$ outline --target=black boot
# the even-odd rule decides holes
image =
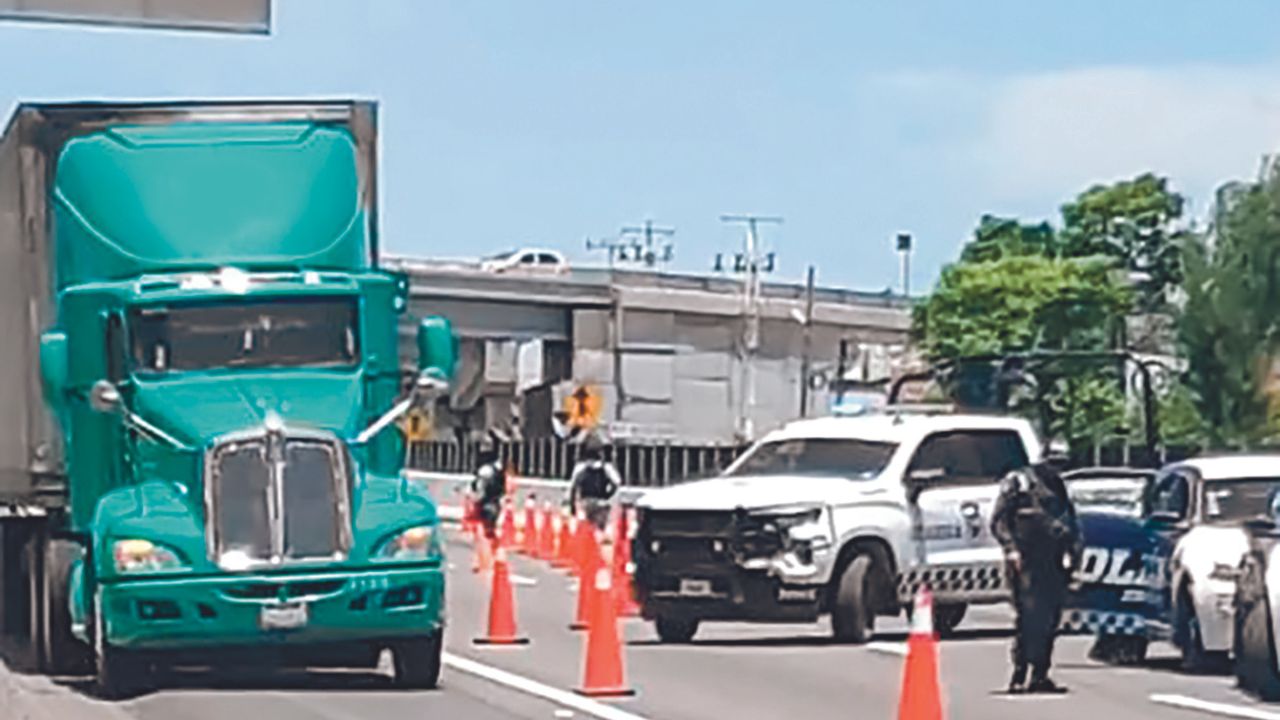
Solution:
[[[1023,692],[1027,677],[1027,665],[1016,665],[1010,679],[1007,691],[1010,694],[1019,694]]]
[[[1066,688],[1058,685],[1048,678],[1046,674],[1036,673],[1027,687],[1027,693],[1050,694],[1063,694],[1067,692]]]

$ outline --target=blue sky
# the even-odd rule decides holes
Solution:
[[[655,0],[645,3],[537,0],[276,0],[273,36],[250,37],[17,24],[0,24],[0,105],[39,99],[194,97],[361,96],[382,101],[383,244],[393,252],[464,257],[528,243],[555,247],[585,261],[584,237],[602,238],[648,217],[677,229],[677,270],[707,270],[716,251],[733,251],[741,232],[718,221],[723,212],[782,214],[786,222],[765,236],[780,258],[779,275],[795,279],[813,262],[823,283],[878,290],[897,282],[893,234],[906,229],[918,238],[912,287],[930,285],[984,212],[1055,218],[1061,202],[1090,184],[1152,170],[1169,174],[1200,213],[1220,180],[1253,175],[1261,153],[1274,151],[1280,138],[1280,2],[1252,0],[1212,4],[1187,0],[1008,0],[772,3],[743,0]]]

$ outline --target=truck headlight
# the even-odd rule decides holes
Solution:
[[[185,565],[176,551],[146,539],[123,539],[112,542],[112,554],[116,571],[121,573],[160,572],[182,569]]]
[[[382,544],[374,556],[377,560],[406,561],[423,560],[439,556],[439,549],[435,525],[423,525],[409,528],[398,533]]]

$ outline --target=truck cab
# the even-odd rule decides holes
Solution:
[[[444,572],[436,506],[424,488],[403,477],[403,444],[394,423],[411,408],[435,402],[447,389],[457,351],[447,320],[426,318],[417,328],[417,367],[401,363],[399,319],[407,307],[407,279],[377,267],[374,107],[367,102],[22,106],[0,145],[0,170],[23,195],[0,225],[0,263],[14,269],[0,314],[19,334],[1,359],[7,381],[39,378],[10,419],[23,446],[0,454],[0,504],[22,522],[0,522],[6,596],[15,582],[27,585],[24,629],[35,660],[52,672],[92,661],[104,695],[135,692],[152,665],[237,657],[280,663],[370,665],[389,648],[400,685],[434,687],[439,673],[444,613]]]
[[[918,589],[927,585],[936,594],[937,622],[945,633],[960,621],[968,604],[1006,601],[1008,596],[1001,565],[1002,553],[989,528],[1001,476],[1040,457],[1041,445],[1030,423],[1018,418],[893,408],[875,414],[797,421],[763,437],[717,478],[644,493],[638,502],[639,524],[634,550],[637,592],[645,617],[654,621],[664,641],[687,641],[706,620],[811,621],[830,613],[837,638],[858,643],[871,638],[876,617],[901,613]]]

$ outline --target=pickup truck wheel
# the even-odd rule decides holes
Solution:
[[[1149,643],[1145,637],[1137,636],[1111,635],[1102,635],[1097,637],[1094,644],[1089,651],[1088,657],[1093,660],[1111,665],[1129,666],[1140,665],[1145,659]]]
[[[873,633],[875,616],[869,602],[873,596],[871,582],[873,565],[870,555],[858,555],[845,568],[839,579],[832,611],[832,623],[833,635],[838,641],[862,644],[869,641]]]
[[[1178,606],[1175,634],[1181,651],[1181,667],[1184,672],[1198,674],[1208,672],[1222,667],[1226,659],[1224,654],[1207,651],[1204,647],[1201,626],[1191,599],[1187,596]]]
[[[699,624],[698,619],[678,618],[659,614],[655,621],[655,628],[661,642],[671,644],[686,644],[692,641],[698,630]]]
[[[400,642],[392,648],[394,676],[394,684],[402,689],[431,690],[438,688],[441,671],[443,646],[442,639],[443,631],[439,631],[429,636]]]
[[[964,617],[967,611],[967,603],[955,603],[953,604],[941,604],[935,607],[933,624],[935,630],[941,638],[951,636]]]
[[[89,649],[72,634],[69,604],[70,577],[72,568],[79,557],[78,545],[65,540],[50,540],[44,544],[44,564],[41,612],[44,670],[55,675],[73,674],[91,666]]]
[[[1236,643],[1235,673],[1241,689],[1251,693],[1268,702],[1280,701],[1280,674],[1277,670],[1277,658],[1271,624],[1271,616],[1268,599],[1264,595],[1247,606],[1237,628]]]

